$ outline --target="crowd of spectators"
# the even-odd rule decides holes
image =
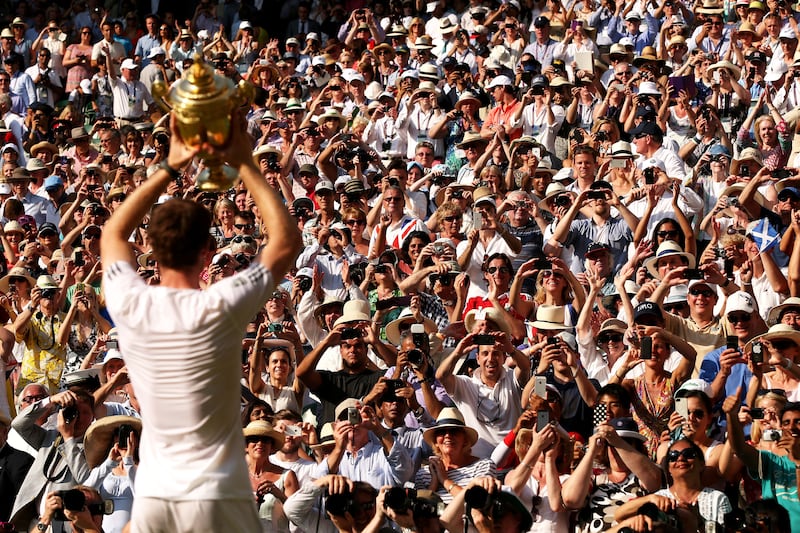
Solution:
[[[157,14],[144,13],[142,3],[74,0],[69,6],[19,0],[0,9],[0,203],[0,519],[6,531],[123,532],[134,508],[145,390],[134,390],[104,291],[100,243],[107,220],[167,161],[175,133],[164,103],[153,96],[153,83],[171,84],[207,65],[218,77],[254,86],[254,99],[241,110],[254,163],[295,219],[304,247],[242,335],[241,352],[226,354],[241,377],[241,444],[263,532],[494,531],[593,533],[603,531],[800,532],[800,135],[800,11],[784,0],[574,0],[444,1],[350,0],[150,2]],[[203,290],[231,276],[246,276],[270,237],[252,194],[241,181],[226,191],[204,190],[197,178],[206,166],[200,156],[181,169],[152,209],[177,197],[197,202],[213,216]],[[142,280],[160,285],[159,259],[148,238],[149,214],[129,238]],[[164,465],[164,475],[180,475],[180,465]]]

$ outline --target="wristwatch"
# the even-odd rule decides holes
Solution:
[[[38,531],[47,531],[49,527],[49,524],[46,524],[39,522],[36,527]]]
[[[181,176],[181,172],[169,166],[168,162],[165,158],[159,165],[160,168],[168,172],[170,176],[173,180]]]

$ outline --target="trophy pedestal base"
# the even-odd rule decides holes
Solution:
[[[213,165],[203,170],[198,177],[197,182],[198,188],[203,191],[218,192],[223,192],[228,190],[234,186],[239,180],[238,172],[232,167],[228,165]]]

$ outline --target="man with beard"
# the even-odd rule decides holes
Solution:
[[[389,364],[394,364],[396,357],[393,351],[378,339],[374,330],[369,324],[370,318],[367,305],[366,310],[356,311],[352,305],[348,307],[322,342],[317,345],[303,360],[297,367],[297,377],[322,401],[322,411],[318,419],[318,425],[333,421],[335,407],[348,398],[361,398],[370,392],[382,375],[382,371],[370,369],[367,346],[369,345]],[[329,348],[338,345],[341,358],[342,369],[338,371],[316,370],[318,361]],[[364,302],[357,302],[362,309]]]
[[[304,439],[312,435],[316,436],[315,429],[311,424],[303,422],[302,418],[299,414],[287,409],[276,412],[273,418],[274,429],[284,434],[284,444],[280,450],[275,451],[270,458],[271,462],[283,468],[291,469],[297,477],[300,487],[320,476],[316,472],[318,463],[300,455],[299,451]]]

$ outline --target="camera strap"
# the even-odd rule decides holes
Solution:
[[[56,466],[60,463],[61,458],[63,457],[59,449],[59,447],[63,441],[62,435],[60,433],[51,445],[50,449],[43,465],[43,473],[46,479],[50,483],[56,483],[64,472],[64,468],[57,472],[55,470]]]

